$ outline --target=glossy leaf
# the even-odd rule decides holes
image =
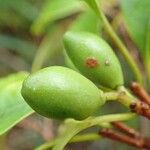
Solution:
[[[7,131],[12,127],[18,123],[20,121],[29,115],[33,113],[33,111],[23,99],[20,92],[22,86],[22,82],[24,79],[28,74],[24,72],[22,72],[20,73],[11,75],[7,77],[3,78],[0,79],[0,135],[1,135]]]

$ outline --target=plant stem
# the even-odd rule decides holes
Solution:
[[[91,134],[79,135],[78,135],[71,139],[73,140],[69,141],[72,143],[78,142],[91,141],[100,140],[101,138],[101,136],[97,134],[93,133],[89,133]]]
[[[99,124],[100,125],[102,123],[106,122],[121,121],[128,120],[135,117],[137,115],[133,113],[124,113],[122,114],[116,114],[106,115],[94,118],[93,120],[92,118],[91,126]]]
[[[106,101],[114,101],[118,99],[119,93],[114,91],[115,92],[107,92],[103,93],[103,99]]]
[[[111,92],[105,92],[103,95],[103,99],[106,101],[117,101],[124,105],[125,106],[129,108],[130,108],[130,105],[134,102],[136,102],[136,100],[133,96],[132,98],[132,94],[131,96],[127,93],[124,91],[115,91]]]
[[[150,106],[146,101],[138,100],[126,90],[125,90],[121,88],[121,90],[119,87],[118,91],[110,92],[103,93],[102,98],[103,99],[106,101],[113,100],[115,100],[119,102],[128,108],[133,112],[134,112],[139,115],[143,116],[149,119],[150,119]]]
[[[69,143],[83,142],[87,141],[91,141],[100,140],[101,138],[101,136],[97,134],[93,133],[88,133],[90,134],[77,135],[70,140]],[[36,149],[34,150],[47,150],[51,148],[54,144],[54,140],[49,142],[48,142],[42,145]]]
[[[142,101],[146,103],[150,106],[150,98],[149,93],[143,88],[145,87],[143,87],[139,84],[135,82],[134,81],[131,85],[131,89],[136,96]]]
[[[98,127],[101,123],[108,122],[119,121],[128,120],[136,116],[134,113],[126,113],[124,114],[115,114],[107,115],[96,117],[91,117],[86,119],[82,121],[77,121],[73,119],[70,119],[66,120],[66,121],[63,128],[63,133],[62,131],[57,139],[56,138],[55,144],[53,148],[53,150],[62,150],[69,141],[77,134],[83,130],[84,130],[90,127],[95,126],[97,125]]]
[[[126,47],[114,31],[108,21],[102,11],[101,13],[101,17],[103,21],[104,24],[104,28],[109,35],[113,41],[117,46],[120,49],[117,49],[121,51],[120,52],[124,57],[131,68],[135,76],[137,81],[140,83],[142,83],[142,79],[143,81],[141,73],[137,65],[134,61],[134,58],[131,56]]]
[[[101,136],[91,133],[93,134],[80,135],[73,137],[75,135],[81,131],[85,129],[96,125],[100,125],[106,122],[106,123],[116,121],[123,121],[131,119],[135,117],[136,115],[133,113],[127,113],[123,114],[115,114],[107,115],[96,117],[92,117],[88,118],[85,120],[81,121],[77,121],[73,119],[68,119],[66,120],[64,126],[65,124],[65,130],[63,130],[63,134],[58,138],[50,142],[46,143],[39,147],[34,150],[46,150],[52,148],[54,145],[54,149],[57,149],[62,150],[67,142],[71,143],[73,142],[77,142],[90,141],[97,140],[101,138]],[[59,143],[58,142],[62,141],[65,137],[65,141],[63,141],[63,145]],[[69,138],[68,135],[68,134],[72,134],[72,136],[69,135]],[[75,130],[75,131],[72,130],[76,129]],[[71,131],[72,133],[69,132]],[[59,144],[59,146],[57,145]]]
[[[135,102],[137,102],[137,100],[135,99],[132,98],[134,97],[131,97],[123,93],[119,95],[117,101],[121,103],[125,106],[129,108],[130,108],[130,105]]]
[[[45,143],[34,149],[35,150],[47,150],[53,147],[55,141],[53,140],[50,141]]]
[[[143,80],[142,75],[137,65],[134,61],[134,57],[133,59],[132,57],[128,51],[126,47],[115,32],[114,31],[107,19],[102,11],[102,10],[99,6],[96,0],[92,1],[88,0],[83,0],[87,2],[89,6],[93,9],[98,16],[99,18],[103,23],[105,31],[107,32],[116,45],[119,49],[118,49],[120,52],[124,57],[127,62],[131,68],[134,74],[136,79],[139,83],[143,83]]]

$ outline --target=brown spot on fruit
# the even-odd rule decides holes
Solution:
[[[88,58],[86,60],[86,66],[90,68],[94,68],[98,66],[99,63],[98,62],[96,58],[92,57]]]

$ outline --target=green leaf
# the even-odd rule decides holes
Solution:
[[[20,92],[22,85],[22,83],[25,78],[28,74],[24,72],[22,72],[20,73],[11,75],[7,77],[3,78],[0,79],[0,135],[1,135],[7,131],[12,127],[18,123],[20,121],[34,112],[23,99]]]
[[[75,31],[85,31],[93,33],[99,34],[100,30],[101,30],[102,24],[96,14],[90,9],[87,10],[79,15],[75,21],[73,22],[71,27],[70,30]]]
[[[36,47],[32,42],[28,41],[15,37],[8,35],[0,35],[0,48],[4,48],[12,50],[16,52],[25,58],[28,58],[26,59],[31,60],[36,50]]]
[[[146,39],[147,31],[147,27],[150,15],[150,0],[122,0],[120,1],[122,9],[126,24],[128,30],[131,35],[131,36],[136,43],[139,48],[142,55],[144,55]]]
[[[24,18],[15,14],[16,13],[9,13],[11,12],[6,10],[4,11],[0,10],[0,28],[2,26],[3,27],[7,26],[8,27],[12,27],[16,29],[21,29],[19,28],[23,29],[26,29],[27,28],[27,24]]]
[[[38,49],[32,64],[32,72],[34,72],[42,68],[42,67],[46,61],[47,59],[52,60],[54,56],[58,51],[60,48],[61,50],[63,46],[62,43],[62,38],[63,32],[61,28],[55,25],[52,29],[52,32],[47,33],[47,34],[42,41]],[[57,45],[56,43],[57,40]]]
[[[76,0],[47,0],[43,7],[43,8],[38,18],[36,19],[31,28],[32,32],[36,34],[40,34],[45,28],[48,24],[62,18],[66,17],[79,11],[80,9],[81,11],[81,6],[79,2]]]
[[[149,83],[150,83],[150,19],[147,27],[147,31],[146,44],[145,43],[146,47],[145,45],[145,50],[144,59],[145,57],[144,61],[146,70]]]
[[[70,140],[69,143],[75,143],[80,142],[93,141],[100,140],[102,137],[96,133],[86,133],[88,134],[83,134],[77,135]],[[55,140],[50,140],[52,141],[47,142],[42,145],[41,145],[34,150],[47,150],[53,147],[53,146],[55,142]]]
[[[24,0],[14,0],[12,1],[8,0],[2,1],[4,0],[0,0],[0,11],[3,11],[1,10],[8,12],[6,11],[10,11],[12,10],[19,14],[20,14],[24,17],[30,21],[32,21],[37,16],[38,12],[37,8],[29,3],[28,1]]]
[[[81,1],[85,1],[95,12],[99,17],[100,10],[99,12],[98,4],[97,0],[83,0]]]

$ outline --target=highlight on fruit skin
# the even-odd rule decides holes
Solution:
[[[68,68],[58,66],[54,66],[52,67],[48,67],[38,71],[38,72],[31,74],[23,83],[22,89],[21,91],[22,95],[25,100],[35,111],[44,116],[50,118],[62,119],[69,118],[73,118],[79,120],[85,119],[86,118],[92,115],[98,108],[106,102],[102,99],[102,91],[99,90],[91,81],[80,74]]]
[[[118,59],[112,49],[103,39],[96,35],[92,33],[84,32],[78,32],[68,31],[64,36],[64,46],[67,53],[72,62],[79,71],[85,76],[94,82],[99,84],[107,88],[115,89],[116,88],[124,84],[124,82],[122,70],[119,62]]]

